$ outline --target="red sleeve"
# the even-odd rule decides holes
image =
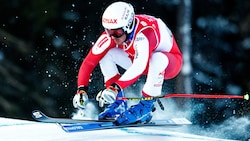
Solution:
[[[103,32],[103,33],[98,39],[92,47],[85,59],[83,61],[80,67],[78,74],[78,78],[77,83],[78,87],[83,86],[88,86],[89,82],[89,81],[91,74],[96,66],[103,57],[107,52],[109,49],[115,46],[114,42],[112,41],[110,37],[107,36],[105,32]]]

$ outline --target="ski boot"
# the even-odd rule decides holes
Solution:
[[[105,110],[98,115],[99,120],[104,119],[116,119],[116,117],[117,117],[127,109],[127,102],[123,100],[116,100],[115,102],[109,105],[108,106]]]
[[[116,120],[116,124],[120,125],[121,124],[126,124],[143,123],[148,123],[152,118],[152,113],[155,109],[154,104],[155,100],[142,100],[136,105],[131,106],[127,111],[126,111],[119,116],[118,116]]]

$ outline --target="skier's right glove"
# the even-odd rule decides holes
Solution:
[[[87,87],[79,87],[76,94],[75,95],[73,99],[73,105],[74,107],[79,109],[83,109],[85,108],[87,103],[88,103],[88,96],[86,90],[87,92]]]

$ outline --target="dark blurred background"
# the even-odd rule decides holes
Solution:
[[[0,19],[0,40],[1,44],[0,53],[0,116],[27,119],[31,119],[31,111],[35,109],[39,109],[52,116],[65,117],[69,117],[74,110],[72,104],[72,98],[76,91],[77,73],[82,61],[92,45],[103,30],[101,23],[101,17],[104,10],[112,1],[108,0],[8,0],[2,0],[0,7],[1,18]],[[250,90],[250,70],[248,66],[250,62],[250,0],[142,0],[130,1],[126,0],[134,5],[136,13],[150,14],[162,18],[167,24],[176,36],[179,45],[184,55],[184,63],[183,70],[177,78],[164,83],[163,94],[168,93],[203,93],[207,94],[224,93],[234,95],[243,95]],[[240,117],[249,115],[250,110],[249,106],[249,102],[241,99],[193,99],[189,100],[176,98],[176,103],[182,110],[188,108],[193,110],[192,118],[196,119],[194,123],[204,126],[208,126],[212,123],[218,123],[232,116]],[[103,80],[99,68],[97,67],[91,80],[89,93],[91,98],[94,98],[96,93],[103,88]],[[138,86],[134,84],[131,89]],[[187,107],[187,102],[190,103]]]

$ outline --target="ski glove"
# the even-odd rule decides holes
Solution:
[[[112,84],[112,85],[101,91],[97,94],[96,99],[99,103],[99,106],[102,107],[105,105],[103,104],[111,104],[115,102],[116,101],[116,97],[119,91],[120,93],[121,89],[117,84]]]
[[[73,106],[76,108],[83,109],[85,108],[87,103],[88,103],[88,96],[86,90],[87,92],[87,87],[79,87],[76,94],[75,95],[73,99]]]

